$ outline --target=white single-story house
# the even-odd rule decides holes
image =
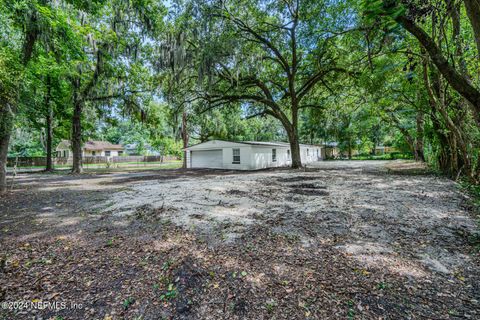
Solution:
[[[117,144],[113,144],[107,141],[87,141],[82,148],[82,156],[85,157],[99,156],[108,157],[120,156],[124,155],[124,146]],[[59,144],[56,149],[57,157],[66,158],[72,158],[73,154],[71,150],[71,142],[68,140],[62,140]]]
[[[187,162],[187,168],[214,168],[244,170],[253,170],[274,167],[281,167],[291,165],[291,152],[289,143],[279,142],[258,142],[252,141],[234,142],[218,140],[213,140],[191,146],[185,149]],[[300,144],[300,149],[302,165],[321,160],[321,146]]]

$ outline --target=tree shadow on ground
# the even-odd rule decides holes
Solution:
[[[252,319],[267,318],[288,319],[303,318],[322,319],[441,318],[479,317],[480,273],[478,254],[471,256],[452,272],[442,273],[421,262],[414,253],[423,246],[436,248],[443,252],[465,254],[472,249],[466,240],[469,230],[460,228],[443,230],[456,219],[442,211],[433,211],[428,205],[445,201],[459,210],[457,194],[445,199],[445,181],[438,185],[428,180],[429,195],[414,189],[415,183],[404,176],[364,174],[343,171],[306,180],[308,184],[324,183],[330,195],[320,197],[297,195],[287,204],[279,207],[273,202],[271,210],[252,217],[255,223],[242,226],[239,236],[232,240],[223,238],[236,225],[225,222],[205,220],[210,211],[230,208],[223,203],[203,207],[192,220],[192,225],[176,225],[172,219],[178,212],[167,206],[157,208],[148,206],[127,216],[119,216],[108,210],[110,196],[119,187],[86,190],[74,187],[51,189],[45,188],[29,193],[18,193],[9,198],[0,200],[3,211],[1,216],[2,244],[0,248],[0,301],[11,301],[39,299],[46,301],[67,301],[83,304],[81,309],[26,311],[1,310],[0,317],[11,318],[38,316],[48,318],[59,315],[70,319],[101,318],[106,317],[156,319],[160,317],[180,319]],[[255,196],[260,203],[284,196],[272,192],[284,184],[299,185],[293,176],[278,177],[272,174],[270,178],[261,174],[250,177],[263,191]],[[335,196],[345,196],[331,187],[342,182],[354,190],[351,202],[347,202],[351,212],[335,202]],[[390,216],[388,209],[394,199],[382,194],[385,189],[403,193],[407,202],[395,204],[398,216]],[[319,200],[323,210],[297,212],[293,206],[296,202],[309,204]],[[416,215],[429,220],[430,229],[400,220]],[[233,197],[246,197],[246,193],[228,190],[220,191]],[[136,176],[124,181],[121,188],[143,180]],[[366,188],[370,200],[360,203]],[[184,192],[186,202],[192,195]],[[464,217],[464,212],[458,211],[458,218]],[[322,201],[329,201],[329,206],[323,206]],[[216,171],[205,177],[219,175]],[[408,201],[414,202],[417,206],[411,207]],[[201,225],[211,226],[202,230]]]

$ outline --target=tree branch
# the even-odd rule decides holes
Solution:
[[[422,29],[416,25],[414,21],[403,15],[400,15],[394,19],[400,24],[416,38],[427,51],[432,61],[449,84],[461,95],[472,104],[473,110],[476,114],[480,113],[480,91],[471,85],[467,79],[463,76],[452,66],[449,63],[442,53],[440,49],[429,35]]]

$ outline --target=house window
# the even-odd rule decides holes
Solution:
[[[123,155],[123,151],[118,151],[118,156],[122,156]]]
[[[272,162],[276,162],[277,160],[276,149],[272,149]]]
[[[236,148],[232,149],[233,151],[233,159],[232,163],[235,164],[240,164],[240,149]]]
[[[64,150],[63,153],[63,157],[67,157],[66,152],[66,150]]]
[[[111,151],[105,151],[105,156],[107,157],[111,156]]]
[[[94,151],[92,151],[92,156],[96,156],[96,152]]]
[[[287,149],[287,159],[290,160],[291,158],[290,149]]]
[[[309,149],[307,147],[307,156],[309,156]]]

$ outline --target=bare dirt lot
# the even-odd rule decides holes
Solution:
[[[50,174],[25,174],[18,177],[16,190],[0,199],[0,319],[193,319],[433,319],[480,318],[480,261],[478,251],[469,240],[478,232],[474,210],[454,182],[430,173],[420,165],[408,162],[344,161],[315,163],[305,170],[278,169],[254,172],[238,172],[214,170],[171,170],[74,176]],[[55,308],[49,305],[41,311],[36,305],[14,305],[13,301],[63,303]]]

